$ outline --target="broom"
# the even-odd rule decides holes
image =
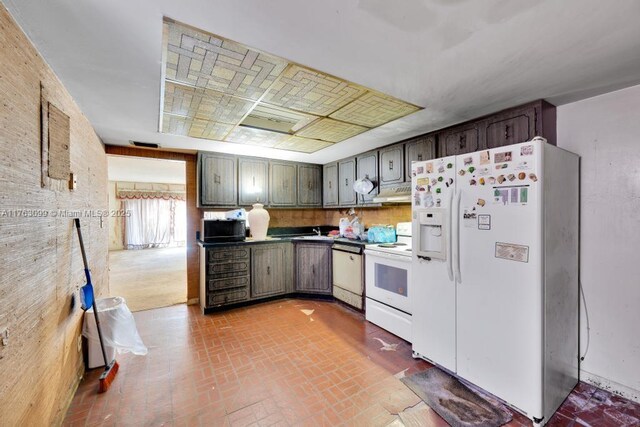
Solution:
[[[79,218],[75,218],[74,220],[78,235],[83,261],[87,284],[81,288],[80,296],[83,310],[88,310],[92,305],[101,348],[105,365],[105,369],[99,379],[99,393],[106,392],[114,380],[120,366],[114,358],[110,363],[108,362],[101,329],[96,301],[94,297],[94,293],[93,288],[90,271],[88,265],[81,231]]]

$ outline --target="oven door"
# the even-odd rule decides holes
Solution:
[[[411,306],[410,302],[411,294],[409,286],[411,282],[411,257],[370,250],[365,250],[365,277],[366,297],[400,310],[411,315]]]

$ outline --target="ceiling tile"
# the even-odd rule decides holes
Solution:
[[[238,126],[225,138],[225,141],[237,143],[253,145],[265,147],[272,147],[290,138],[290,135]]]
[[[369,127],[375,127],[420,110],[420,108],[404,102],[390,96],[374,92],[370,92],[355,100],[329,116],[346,122],[347,122]]]
[[[287,66],[287,61],[246,47],[238,43],[215,36],[178,23],[166,21],[167,31],[166,59],[165,78],[197,87],[216,90],[224,93],[256,100],[260,98]]]
[[[226,134],[233,129],[233,125],[213,122],[204,120],[164,114],[162,126],[164,133],[216,140],[222,141]]]
[[[292,64],[274,84],[264,97],[262,101],[272,104],[304,112],[326,116],[351,102],[366,92],[366,89],[343,80],[315,71]]]
[[[279,149],[308,153],[312,153],[333,145],[334,144],[329,142],[313,139],[298,137],[294,137],[291,138],[274,146],[274,148]]]
[[[235,97],[211,90],[190,87],[176,84],[169,82],[165,82],[164,107],[164,113],[168,113],[193,118],[231,124],[237,124],[253,106],[254,102]]]
[[[366,131],[370,129],[361,126],[325,118],[313,123],[296,134],[298,136],[307,138],[318,139],[334,143],[339,142]]]

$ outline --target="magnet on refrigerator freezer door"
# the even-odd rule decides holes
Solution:
[[[469,182],[469,183],[471,186],[475,186],[477,182],[476,181],[475,179],[471,179]]]
[[[473,162],[473,158],[470,156],[466,157],[463,160],[465,166],[471,165]]]
[[[518,179],[520,180],[524,180],[526,177],[526,173],[522,172],[521,171],[518,175]]]
[[[462,169],[457,173],[461,176],[465,175],[466,171],[465,173],[465,170]]]
[[[436,179],[440,182],[441,182],[445,179],[441,176],[440,176]]]
[[[445,171],[445,169],[443,165],[440,165],[438,168],[438,172],[440,173],[444,173]]]
[[[477,201],[477,205],[482,206],[480,207],[484,207],[486,203],[487,202],[483,199],[479,198]]]
[[[510,180],[508,181],[513,181],[517,178],[516,177],[514,174],[510,174],[506,177]]]
[[[496,182],[496,178],[495,178],[492,176],[488,178],[488,182],[490,185],[494,185]]]
[[[479,184],[481,185],[485,185],[485,180],[482,176],[480,179],[479,177]]]
[[[471,166],[468,168],[469,173],[473,173],[475,171],[475,167]]]
[[[498,176],[497,180],[499,184],[502,184],[505,180],[505,176],[503,175],[499,175],[501,176]]]
[[[528,175],[530,176],[529,177],[533,182],[537,182],[538,178],[537,178],[536,174],[532,173]]]
[[[448,169],[450,169],[454,166],[453,165],[452,163],[448,163],[447,166]]]

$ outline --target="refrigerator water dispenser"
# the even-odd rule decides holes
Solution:
[[[417,241],[419,242],[416,253],[419,258],[430,260],[435,259],[446,260],[447,237],[446,228],[447,209],[441,208],[435,208],[433,209],[423,209],[418,212],[418,231],[419,235]]]

